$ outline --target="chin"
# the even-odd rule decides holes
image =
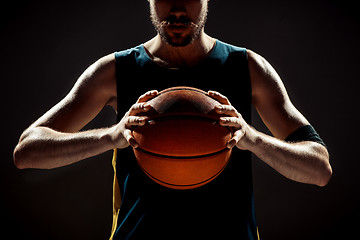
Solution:
[[[174,47],[184,47],[192,43],[197,37],[196,35],[192,34],[188,34],[172,33],[173,34],[168,34],[160,35],[165,42],[170,45]]]

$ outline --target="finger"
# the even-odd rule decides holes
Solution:
[[[133,147],[133,148],[137,148],[138,146],[138,144],[134,138],[131,132],[131,130],[127,129],[125,129],[123,133],[124,138],[125,138],[129,145]]]
[[[227,147],[231,149],[232,148],[236,145],[237,145],[237,144],[244,135],[244,132],[240,129],[241,130],[237,130],[234,134],[232,138],[228,141],[227,146]]]
[[[137,103],[140,103],[145,102],[153,98],[158,95],[158,91],[156,90],[152,90],[150,91],[149,91],[142,95],[138,98]]]
[[[129,116],[127,119],[126,124],[125,122],[125,127],[128,128],[132,127],[133,126],[141,126],[145,125],[147,118],[142,116],[141,117],[135,116]]]
[[[208,90],[208,95],[218,101],[222,104],[228,105],[232,105],[231,104],[227,97],[219,93],[220,92],[210,90],[209,92]]]
[[[219,124],[223,126],[231,127],[235,127],[233,128],[237,129],[241,127],[241,122],[239,118],[237,117],[221,117],[219,120]]]
[[[141,103],[137,103],[132,106],[129,112],[129,115],[132,116],[136,115],[140,113],[145,112],[151,109],[151,108],[150,104],[146,103],[147,102],[143,102]]]
[[[235,117],[239,116],[239,114],[235,108],[231,105],[218,105],[216,106],[215,107],[215,111],[220,114],[230,115],[231,116]]]

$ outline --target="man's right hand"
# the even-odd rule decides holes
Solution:
[[[150,109],[150,105],[145,102],[153,98],[158,95],[158,90],[153,90],[147,92],[139,97],[137,101],[125,114],[119,123],[113,127],[114,130],[112,134],[112,138],[114,143],[114,147],[122,149],[128,147],[129,145],[135,148],[138,147],[138,144],[134,138],[130,129],[134,126],[142,126],[146,123],[147,117],[145,116],[136,116],[140,113],[146,112]]]

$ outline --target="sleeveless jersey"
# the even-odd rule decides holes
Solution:
[[[111,239],[133,239],[137,240],[148,239],[166,240],[183,239],[218,239],[225,240],[229,239],[250,240],[258,239],[255,217],[252,180],[251,153],[234,148],[229,163],[221,174],[216,178],[203,186],[194,189],[184,190],[171,189],[160,185],[151,180],[140,168],[134,156],[132,148],[114,150],[113,166],[115,171],[114,178],[114,213]],[[164,68],[153,62],[142,45],[123,51],[115,52],[117,87],[118,109],[118,122],[122,117],[136,101],[138,97],[149,90],[161,90],[176,86],[186,86],[198,88],[205,91],[214,90],[219,92],[228,97],[233,106],[238,110],[247,122],[251,123],[251,88],[246,49],[230,45],[217,40],[212,50],[207,57],[194,67],[175,69]]]

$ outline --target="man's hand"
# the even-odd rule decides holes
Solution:
[[[325,186],[328,182],[331,176],[332,172],[327,151],[325,147],[315,142],[307,141],[296,143],[289,143],[279,139],[259,132],[247,124],[238,111],[234,108],[226,97],[215,91],[209,91],[208,94],[221,103],[214,108],[217,113],[227,115],[224,117],[220,117],[220,125],[224,126],[233,127],[235,131],[233,136],[227,143],[228,149],[236,146],[240,149],[250,151],[270,166],[283,175],[288,178],[299,182],[315,184],[319,186]]]
[[[146,112],[150,109],[150,105],[145,102],[153,98],[158,94],[158,90],[153,90],[147,92],[139,97],[136,103],[130,108],[128,112],[126,112],[122,119],[118,124],[114,126],[114,130],[112,136],[114,142],[115,148],[125,148],[130,145],[135,148],[138,147],[138,143],[135,140],[131,132],[131,128],[134,126],[142,126],[146,123],[147,117],[145,116],[135,116],[140,113]]]
[[[229,115],[225,117],[221,117],[219,122],[221,126],[233,127],[234,131],[233,137],[228,141],[227,146],[228,148],[232,148],[236,146],[240,149],[244,150],[248,150],[250,144],[254,143],[254,139],[253,135],[254,131],[245,121],[242,116],[231,104],[227,97],[215,91],[208,91],[208,95],[220,102],[221,104],[215,107],[215,111],[220,114]]]

